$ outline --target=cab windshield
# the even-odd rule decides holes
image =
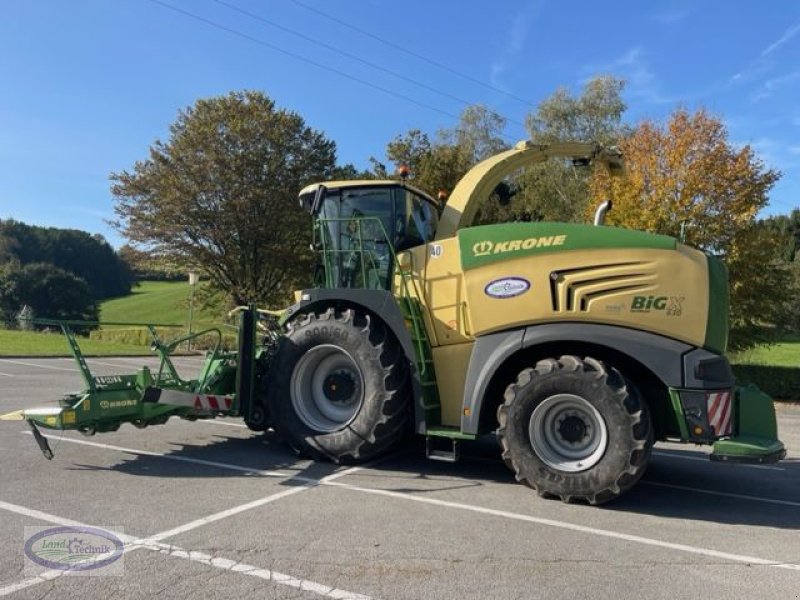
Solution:
[[[328,189],[318,211],[315,226],[315,246],[320,253],[315,284],[326,287],[354,287],[372,289],[389,289],[393,270],[395,253],[425,243],[433,238],[438,217],[436,207],[420,195],[400,185]]]

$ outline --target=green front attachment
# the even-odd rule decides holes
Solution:
[[[154,325],[147,325],[153,341],[152,348],[161,360],[155,372],[144,366],[134,374],[93,376],[83,356],[71,327],[86,323],[63,321],[40,321],[40,323],[62,327],[86,388],[80,392],[68,394],[60,400],[58,406],[28,409],[5,415],[4,419],[23,419],[29,422],[44,453],[49,458],[46,443],[36,429],[37,425],[48,429],[78,430],[87,435],[118,430],[122,423],[130,423],[137,427],[164,424],[172,415],[188,419],[209,418],[222,414],[235,415],[239,409],[235,399],[231,402],[236,390],[237,356],[235,352],[222,352],[222,332],[215,328],[194,333],[166,343],[160,340]],[[208,354],[197,379],[182,379],[171,360],[173,351],[193,338],[216,333],[217,341],[214,348]],[[162,395],[168,398],[180,397],[181,403],[171,404],[159,399]],[[209,397],[215,405],[209,408]],[[163,391],[178,392],[170,395]]]
[[[753,384],[745,386],[736,388],[734,411],[736,416],[736,427],[734,436],[716,441],[713,446],[713,451],[710,457],[713,460],[756,463],[768,463],[777,462],[786,456],[785,446],[777,437],[777,423],[773,400]]]

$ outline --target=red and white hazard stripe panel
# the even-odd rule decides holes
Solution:
[[[233,397],[225,396],[198,394],[173,390],[165,390],[161,389],[158,403],[182,406],[188,406],[203,410],[216,411],[230,411],[233,404]]]
[[[205,409],[217,411],[227,411],[231,409],[233,398],[225,396],[203,395],[196,395],[195,400],[194,407],[200,409]]]
[[[732,395],[730,391],[716,392],[707,394],[707,408],[708,422],[713,429],[717,437],[730,435],[732,428],[732,416],[733,408]]]

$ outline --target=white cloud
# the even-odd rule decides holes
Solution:
[[[763,83],[751,96],[751,101],[755,102],[770,98],[776,90],[780,88],[791,84],[800,79],[800,70],[798,70],[781,76],[772,78]]]
[[[763,50],[760,55],[763,58],[770,54],[789,41],[800,32],[800,23],[797,23],[785,31],[778,39]]]
[[[498,58],[490,64],[490,83],[494,86],[509,91],[508,85],[503,82],[503,75],[509,70],[517,56],[523,51],[531,30],[533,20],[539,8],[538,2],[530,4],[513,16],[509,27],[506,45],[502,49]]]
[[[664,95],[661,91],[661,86],[656,75],[651,68],[645,52],[640,45],[629,49],[616,58],[605,62],[592,63],[582,66],[581,71],[584,75],[580,83],[584,83],[597,74],[608,73],[621,77],[628,82],[627,88],[628,93],[652,104],[662,104],[676,102],[676,98]]]

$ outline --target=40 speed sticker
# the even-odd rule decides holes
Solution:
[[[531,286],[529,281],[520,277],[508,277],[489,281],[484,290],[486,295],[493,298],[509,298],[521,295],[529,290]]]

